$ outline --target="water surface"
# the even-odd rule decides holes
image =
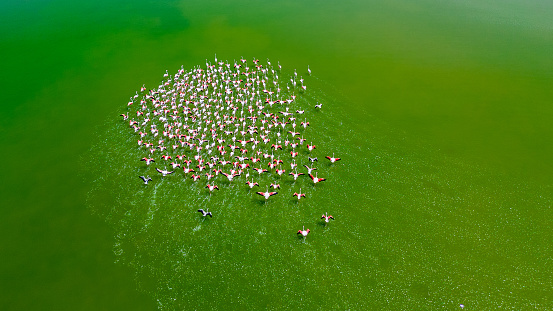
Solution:
[[[456,308],[462,303],[469,309],[546,309],[551,307],[551,234],[552,130],[551,125],[552,39],[551,4],[545,1],[512,1],[417,1],[278,2],[262,4],[252,1],[153,2],[147,1],[88,2],[46,1],[9,2],[1,5],[2,76],[3,102],[0,117],[0,140],[10,160],[5,162],[2,213],[2,293],[0,303],[6,309],[122,309],[223,308],[230,302],[238,308],[257,308],[423,309]],[[320,131],[313,139],[333,147],[344,159],[307,207],[290,211],[285,202],[277,202],[255,223],[250,223],[247,205],[239,217],[200,223],[175,189],[159,187],[152,205],[153,189],[126,188],[127,178],[135,179],[131,160],[110,157],[127,152],[127,137],[117,116],[140,85],[156,86],[166,69],[191,68],[216,54],[220,59],[251,58],[278,60],[287,68],[313,69],[311,100],[323,100],[328,113],[319,116]],[[106,173],[82,169],[100,145],[112,151],[98,158],[98,168],[122,164],[120,179],[92,183]],[[221,212],[237,210],[243,201],[253,204],[247,193],[241,192],[220,206]],[[319,208],[333,213],[337,220],[328,227],[317,227]],[[311,222],[314,229],[305,244],[294,236],[298,226]],[[152,206],[156,213],[147,231],[140,231]],[[90,192],[107,186],[101,197],[90,196]],[[203,292],[219,293],[211,300],[201,299]],[[273,218],[286,211],[293,221]],[[192,192],[191,196],[207,204],[205,196]],[[201,262],[207,264],[210,270],[194,265]]]

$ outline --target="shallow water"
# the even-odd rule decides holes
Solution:
[[[551,309],[551,226],[552,138],[550,98],[552,77],[551,4],[542,1],[522,2],[433,1],[305,2],[282,1],[263,5],[252,2],[96,2],[36,1],[2,4],[1,24],[3,105],[0,117],[0,141],[10,159],[3,172],[9,182],[3,189],[0,304],[5,309],[135,309],[226,308],[230,303],[235,309],[329,308],[350,309],[453,309],[464,303],[467,309]],[[220,59],[253,58],[279,60],[287,70],[312,68],[307,100],[324,102],[326,110],[312,118],[319,123],[312,139],[343,158],[339,165],[325,168],[330,179],[315,189],[317,195],[298,204],[280,197],[262,206],[243,186],[208,197],[196,187],[156,183],[142,188],[129,147],[136,143],[118,118],[128,99],[143,83],[154,87],[165,70],[190,69],[216,54]],[[197,205],[210,206],[218,215],[202,222],[195,211]],[[324,228],[319,221],[320,213],[328,211],[337,219]],[[303,241],[294,233],[304,225],[313,232]]]

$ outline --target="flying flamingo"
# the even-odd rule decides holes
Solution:
[[[317,172],[315,176],[314,176],[311,174],[309,175],[312,180],[313,180],[314,184],[318,183],[319,182],[325,181],[327,179],[323,178],[318,178],[317,176]]]
[[[322,215],[321,219],[325,219],[325,222],[328,223],[330,219],[334,220],[334,217],[331,215],[329,215],[326,213]]]
[[[219,187],[215,185],[211,185],[207,184],[205,188],[209,188],[207,189],[211,192],[210,193],[216,189],[217,190],[219,190]]]
[[[156,168],[156,172],[157,171],[162,174],[163,177],[165,177],[165,176],[173,173],[175,171],[167,171],[166,169],[162,170],[161,170],[158,168]]]
[[[148,166],[149,164],[150,166],[151,162],[155,162],[156,161],[152,158],[147,158],[145,157],[141,159],[141,161],[145,161]]]
[[[301,187],[299,193],[296,193],[296,192],[292,195],[298,198],[299,201],[301,199],[301,197],[305,197],[306,196],[305,193],[301,193]]]
[[[209,216],[212,218],[212,213],[207,210],[205,212],[203,209],[199,209],[198,212],[202,213],[203,218],[204,217]]]
[[[310,230],[310,229],[305,230],[305,229],[304,225],[302,230],[298,230],[297,234],[301,234],[304,238],[305,237],[309,234]]]
[[[278,194],[278,192],[269,192],[267,187],[267,189],[266,192],[257,192],[255,193],[263,196],[264,196],[265,200],[266,200],[271,196]]]
[[[149,183],[147,182],[152,180],[149,176],[147,177],[143,176],[139,176],[139,178],[140,178],[145,182],[143,183],[147,185]]]
[[[308,171],[309,176],[313,170],[317,170],[317,168],[306,166],[308,165],[304,165],[304,167],[306,167]]]
[[[302,175],[304,175],[304,173],[297,173],[297,170],[296,173],[294,173],[290,172],[289,175],[292,175],[294,178],[294,180],[297,180],[298,177]]]
[[[229,174],[222,172],[220,173],[222,174],[226,177],[227,177],[229,181],[232,181],[234,177],[241,175],[239,174]]]
[[[250,189],[254,187],[254,186],[258,186],[259,188],[259,184],[257,182],[253,182],[253,179],[250,183],[250,181],[247,181],[246,183],[250,188]]]
[[[342,159],[340,158],[335,158],[334,156],[334,152],[332,157],[328,156],[325,157],[330,160],[331,163],[336,163],[334,162],[339,161]]]

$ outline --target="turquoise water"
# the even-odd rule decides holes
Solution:
[[[0,120],[0,141],[9,159],[4,167],[1,255],[1,309],[112,309],[253,309],[458,309],[461,303],[468,309],[551,309],[551,157],[552,39],[551,4],[547,2],[405,1],[291,2],[259,3],[251,1],[231,2],[96,2],[36,1],[1,4],[1,80],[4,95]],[[314,75],[307,80],[306,103],[324,102],[322,113],[313,116],[313,141],[343,158],[339,165],[325,168],[329,180],[315,189],[317,195],[297,204],[279,197],[263,206],[243,187],[229,188],[210,197],[198,187],[165,183],[141,186],[133,156],[134,137],[117,116],[125,110],[127,101],[141,85],[157,86],[165,70],[190,69],[216,54],[221,59],[255,58],[278,60],[289,73],[311,67]],[[201,221],[194,209],[203,205],[218,213],[213,219]],[[325,227],[319,221],[320,214],[328,211],[337,219]],[[295,232],[304,225],[312,230],[306,240],[297,239]]]

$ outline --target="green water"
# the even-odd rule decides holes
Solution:
[[[545,1],[416,1],[283,1],[268,3],[249,1],[156,2],[152,1],[28,1],[0,3],[0,73],[3,97],[0,119],[0,143],[5,155],[2,192],[0,256],[0,307],[5,310],[48,309],[64,310],[241,309],[458,309],[461,303],[469,310],[498,309],[552,309],[551,224],[553,133],[552,120],[553,42],[552,4]],[[337,167],[327,167],[329,179],[303,207],[279,199],[261,208],[244,188],[211,199],[195,188],[157,184],[145,189],[137,182],[135,161],[124,157],[135,142],[118,118],[130,96],[142,85],[156,86],[164,72],[201,65],[216,53],[219,59],[255,58],[278,60],[286,70],[304,71],[308,64],[314,73],[308,81],[307,100],[324,102],[325,112],[314,117],[313,140],[344,158]],[[213,205],[220,215],[202,223],[193,211],[196,205]],[[317,222],[320,212],[331,212],[337,220],[325,228]],[[295,233],[304,224],[313,231],[304,242]],[[254,222],[250,219],[256,208],[264,210]],[[121,167],[117,174],[106,169]]]

